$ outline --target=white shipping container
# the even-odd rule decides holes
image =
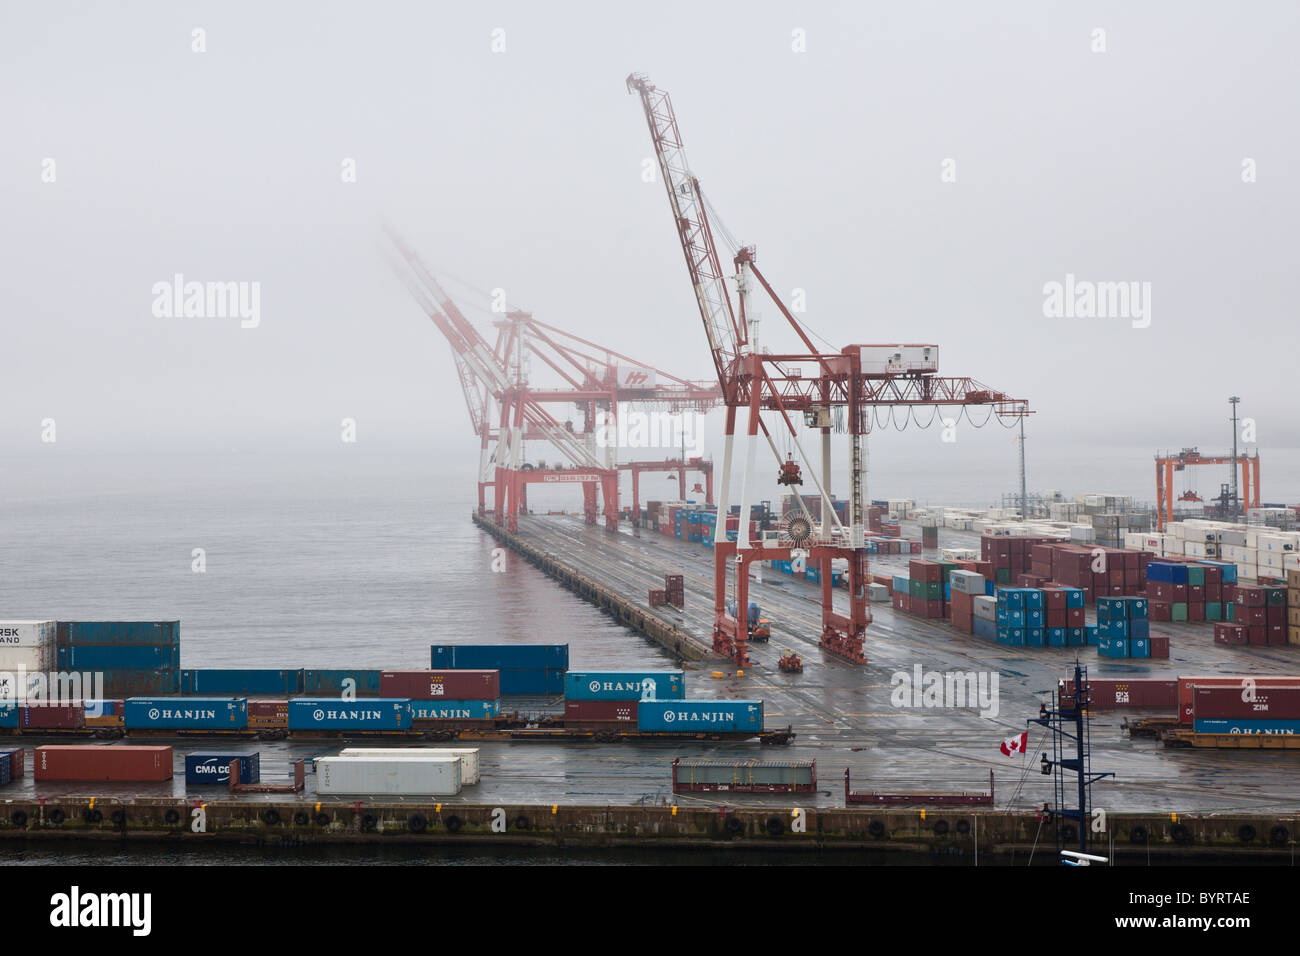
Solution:
[[[480,780],[479,748],[445,748],[423,747],[399,748],[343,748],[338,756],[348,757],[367,756],[407,759],[416,758],[458,758],[462,764],[461,775],[461,786],[469,786],[478,784]]]
[[[461,791],[461,760],[456,758],[439,758],[380,757],[358,756],[317,758],[316,762],[317,794],[417,796],[452,796]]]
[[[15,674],[21,670],[31,673],[49,673],[55,669],[55,653],[53,647],[0,646],[0,670]]]
[[[29,648],[34,647],[54,647],[56,640],[56,625],[54,621],[0,621],[0,648],[19,647]]]
[[[973,609],[975,617],[986,620],[996,621],[996,598],[992,596],[982,595],[978,595],[973,598]]]
[[[890,595],[889,588],[882,584],[872,583],[869,588],[869,598],[870,602],[878,604],[890,603]]]
[[[972,571],[953,570],[948,573],[952,591],[970,595],[984,595],[985,579],[983,575]]]

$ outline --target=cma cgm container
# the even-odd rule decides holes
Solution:
[[[500,700],[413,700],[409,701],[412,721],[490,720],[498,716],[500,708]]]
[[[381,670],[375,669],[365,670],[355,669],[303,669],[301,693],[308,696],[342,695],[346,681],[357,697],[374,697],[383,696],[380,687]]]
[[[242,730],[248,726],[247,700],[231,698],[130,698],[124,702],[124,726],[129,729]]]
[[[252,694],[294,695],[301,692],[302,670],[252,669],[186,669],[181,671],[181,689],[185,695]]]
[[[73,622],[61,621],[56,624],[57,642],[58,646],[89,645],[151,645],[155,646],[178,645],[180,640],[180,621],[145,622],[91,621]]]
[[[461,782],[464,787],[478,784],[480,779],[480,769],[479,750],[475,748],[447,748],[413,747],[411,748],[345,748],[340,751],[339,757],[361,757],[411,759],[457,757],[461,762]]]
[[[411,700],[380,698],[350,701],[334,698],[299,698],[289,701],[288,724],[290,730],[405,730],[410,728],[412,716]]]
[[[455,757],[428,757],[417,759],[402,757],[349,756],[317,758],[316,763],[316,785],[318,794],[338,794],[416,796],[448,796],[458,794],[461,788],[461,761]]]
[[[381,672],[379,684],[381,696],[396,698],[410,698],[414,700],[495,700],[501,696],[500,672],[495,670],[472,670],[439,669],[435,670],[386,670]]]
[[[34,776],[35,780],[98,782],[158,782],[170,780],[173,774],[173,749],[169,746],[147,746],[90,745],[86,746],[45,746],[34,748]]]
[[[684,700],[684,674],[680,671],[600,672],[594,671],[571,671],[566,674],[564,692],[566,700],[583,701],[622,701],[648,699]]]
[[[763,728],[763,705],[761,701],[736,700],[695,700],[665,701],[639,701],[638,708],[638,729],[642,731],[696,733],[760,733]]]
[[[228,785],[230,781],[230,767],[232,763],[239,763],[239,778],[241,783],[260,783],[260,753],[255,752],[250,754],[232,754],[198,753],[185,755],[185,780],[187,785]]]

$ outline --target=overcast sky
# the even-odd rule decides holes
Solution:
[[[377,222],[387,216],[449,281],[472,318],[487,323],[486,300],[469,289],[505,288],[510,304],[684,376],[707,379],[712,368],[661,184],[640,178],[651,147],[642,112],[623,81],[635,69],[672,94],[693,168],[732,233],[757,246],[760,265],[779,290],[806,289],[808,324],[829,342],[938,342],[943,373],[968,375],[1032,401],[1037,474],[1076,479],[1079,492],[1108,482],[1051,466],[1078,446],[1111,450],[1146,477],[1156,447],[1228,447],[1227,395],[1240,394],[1266,460],[1295,463],[1300,145],[1300,18],[1295,4],[749,4],[160,3],[3,5],[0,27],[3,348],[0,352],[0,440],[10,464],[43,454],[42,421],[53,418],[61,455],[337,449],[342,417],[355,418],[360,443],[470,457],[475,446],[447,347],[376,253]],[[238,317],[156,317],[153,287],[179,273],[187,280],[260,283],[259,324],[245,329]],[[1046,317],[1044,285],[1070,275],[1085,281],[1149,283],[1148,328],[1125,317]],[[873,441],[873,464],[894,452],[918,467],[955,468],[954,450],[931,437]],[[1300,496],[1300,480],[1265,470],[1265,496]],[[962,441],[1012,460],[1003,436]]]

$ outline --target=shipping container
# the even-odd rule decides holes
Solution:
[[[145,670],[174,669],[179,667],[179,648],[174,645],[73,645],[64,649],[60,657],[60,665],[67,669],[112,671],[121,670]]]
[[[460,759],[451,756],[434,758],[414,759],[403,757],[358,756],[326,757],[316,759],[316,787],[319,794],[383,795],[396,796],[450,796],[459,793],[462,785]]]
[[[287,726],[289,700],[285,699],[261,699],[259,700],[248,700],[247,705],[248,718],[250,725],[259,724],[277,724],[281,726]]]
[[[424,669],[420,670],[385,670],[380,673],[380,696],[391,698],[409,698],[415,700],[455,700],[496,699],[501,696],[500,672],[495,670]]]
[[[185,755],[185,778],[187,786],[216,785],[230,785],[230,764],[237,762],[240,768],[239,778],[241,783],[260,783],[260,753],[254,752],[250,754],[234,754],[198,753]]]
[[[727,791],[732,792],[786,792],[809,793],[816,791],[816,770],[814,761],[762,762],[748,759],[734,761],[678,758],[673,761],[673,792]]]
[[[1194,701],[1196,688],[1209,686],[1218,687],[1235,687],[1239,693],[1251,684],[1267,684],[1271,686],[1300,686],[1300,676],[1227,676],[1219,675],[1197,676],[1180,675],[1178,679],[1179,688],[1178,709],[1180,724],[1191,724],[1193,720]]]
[[[1201,718],[1194,721],[1193,728],[1196,733],[1247,735],[1293,735],[1300,731],[1300,720],[1240,720],[1209,718]]]
[[[566,700],[599,701],[624,701],[646,699],[684,699],[684,673],[679,671],[571,671],[566,674],[564,691]]]
[[[80,622],[59,621],[57,625],[57,642],[59,646],[86,645],[151,645],[155,646],[178,645],[180,641],[180,621],[148,622],[84,621]]]
[[[48,648],[56,646],[57,622],[46,621],[16,620],[18,621],[0,621],[0,649],[6,650],[17,647],[26,648]]]
[[[563,671],[569,668],[569,645],[527,644],[456,644],[433,646],[431,667],[438,668],[492,670],[552,670]]]
[[[411,700],[378,698],[368,700],[348,701],[335,698],[300,698],[289,701],[289,730],[405,730],[410,728],[412,716]]]
[[[27,704],[19,707],[19,726],[24,729],[53,729],[62,730],[83,728],[86,722],[86,709],[83,703],[62,704],[43,702],[39,704]]]
[[[763,705],[761,701],[743,700],[692,700],[670,701],[653,700],[638,702],[638,729],[643,731],[697,733],[760,733],[763,729]]]
[[[382,696],[380,690],[380,676],[383,671],[376,669],[303,669],[302,674],[302,682],[301,693],[307,696],[342,695],[345,688],[345,682],[350,682],[349,687],[359,697],[373,697]]]
[[[409,700],[412,721],[418,722],[431,721],[487,720],[494,719],[500,712],[500,699],[482,700],[447,700],[439,698],[435,700]]]
[[[1196,686],[1193,697],[1193,717],[1197,720],[1204,718],[1223,718],[1235,720],[1300,720],[1300,686],[1269,685],[1265,677],[1262,682],[1247,688],[1236,686]]]
[[[21,778],[25,775],[25,750],[21,748],[7,748],[0,751],[0,784],[8,783]]]
[[[105,672],[102,693],[110,697],[121,698],[173,695],[180,693],[180,670],[176,668],[158,670],[117,670]]]
[[[216,695],[229,694],[236,695],[259,694],[290,695],[302,693],[302,671],[278,669],[186,669],[181,672],[182,693],[189,695]]]
[[[635,729],[639,705],[637,700],[624,701],[604,700],[578,700],[566,699],[564,717],[566,727],[577,729]],[[624,728],[610,727],[610,725],[625,724],[630,726]]]
[[[159,782],[170,780],[173,775],[173,748],[167,746],[86,745],[82,746],[42,746],[34,749],[34,779],[41,781],[122,782]]]
[[[224,730],[231,731],[246,729],[248,721],[246,700],[239,698],[129,698],[124,703],[124,723],[127,729]]]
[[[461,786],[470,786],[478,784],[480,780],[480,750],[475,748],[412,747],[410,748],[343,748],[338,756],[345,757],[361,756],[366,757],[409,759],[455,757],[461,761]]]

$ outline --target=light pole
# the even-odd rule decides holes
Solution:
[[[1233,443],[1232,481],[1233,485],[1233,520],[1237,520],[1239,513],[1239,500],[1238,475],[1239,471],[1238,448],[1237,406],[1241,398],[1233,395],[1229,400],[1232,407]]]

